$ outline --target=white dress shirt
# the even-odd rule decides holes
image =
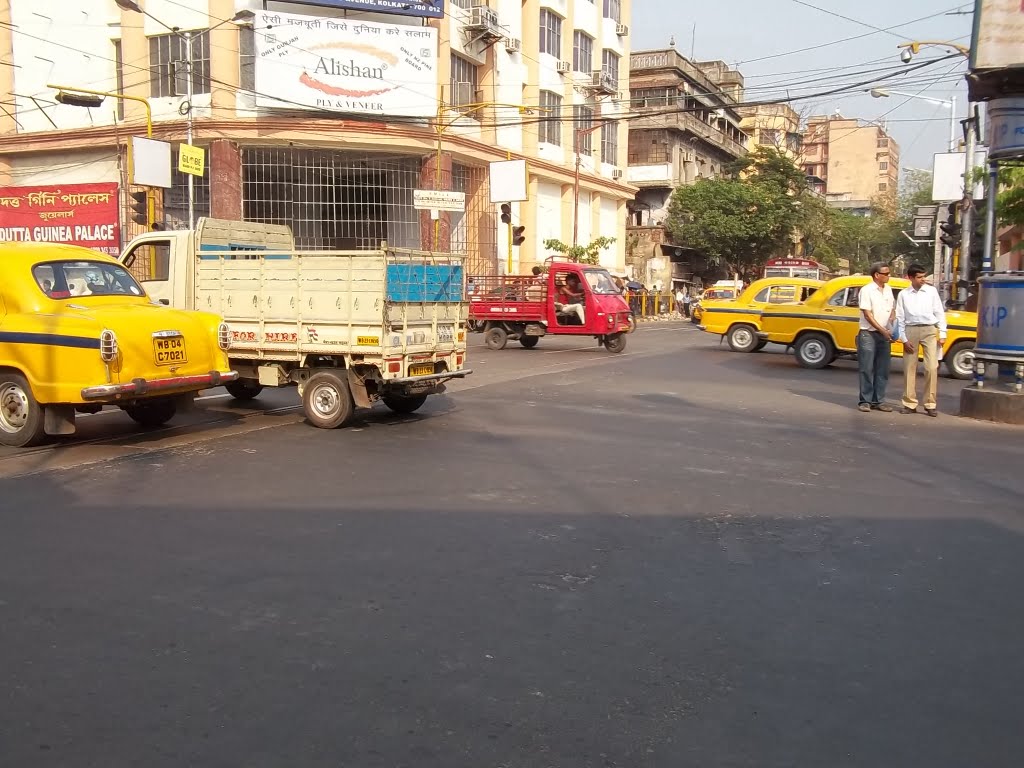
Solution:
[[[940,339],[944,339],[947,335],[947,323],[941,298],[937,290],[932,286],[926,283],[919,289],[907,288],[901,291],[896,301],[896,318],[900,331],[899,337],[901,341],[906,341],[905,327],[914,325],[937,326]]]
[[[876,322],[883,327],[888,327],[892,316],[894,302],[892,290],[888,284],[880,287],[872,280],[861,288],[858,298],[858,303],[860,311],[859,316],[859,330],[875,331],[864,315],[864,311],[870,311]]]

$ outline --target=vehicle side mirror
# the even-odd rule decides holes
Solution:
[[[161,298],[160,300],[159,298],[159,303],[166,306],[169,305],[169,299],[165,298]]]

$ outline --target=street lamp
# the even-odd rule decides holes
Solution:
[[[919,53],[922,46],[934,46],[950,48],[955,50],[962,55],[969,58],[970,54],[970,50],[968,47],[955,43],[947,41],[913,41],[898,44],[898,48],[902,49],[900,56],[901,60],[905,63],[909,63],[915,55]]]
[[[939,105],[945,106],[950,109],[950,122],[949,151],[952,152],[956,151],[957,146],[956,135],[956,97],[954,96],[947,100],[913,94],[888,89],[874,88],[868,91],[873,98],[883,98],[895,95],[906,97],[909,99],[916,99]]]
[[[186,93],[186,144],[191,146],[193,139],[193,117],[192,103],[194,95],[193,90],[193,53],[192,49],[193,37],[191,32],[183,32],[177,27],[172,27],[143,9],[136,0],[115,0],[115,4],[123,10],[142,14],[159,24],[184,41],[185,47]],[[235,13],[232,18],[224,20],[215,25],[204,30],[198,34],[206,34],[219,27],[229,23],[238,24],[251,21],[255,14],[250,10],[242,10]],[[192,173],[187,173],[188,222],[190,230],[194,228],[194,177]]]

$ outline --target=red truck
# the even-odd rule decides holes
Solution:
[[[470,278],[471,285],[469,317],[472,324],[484,330],[486,347],[496,350],[504,349],[509,339],[518,340],[523,347],[534,348],[542,336],[551,335],[592,336],[610,352],[619,353],[626,348],[626,334],[630,328],[630,308],[608,271],[601,267],[571,262],[548,262],[546,271],[531,275],[477,276]]]

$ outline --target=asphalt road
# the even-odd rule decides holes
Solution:
[[[806,372],[779,351],[738,356],[686,323],[642,327],[618,357],[581,341],[545,338],[536,349],[472,350],[473,375],[410,417],[373,409],[347,430],[321,431],[303,423],[294,391],[265,393],[255,405],[240,406],[214,392],[180,426],[141,435],[121,413],[93,417],[76,440],[30,453],[0,453],[0,766],[350,766],[469,767],[752,766],[1017,766],[1024,751],[1021,583],[1024,579],[1024,441],[1019,430],[952,417],[961,383],[941,379],[940,418],[857,412],[854,364]]]

